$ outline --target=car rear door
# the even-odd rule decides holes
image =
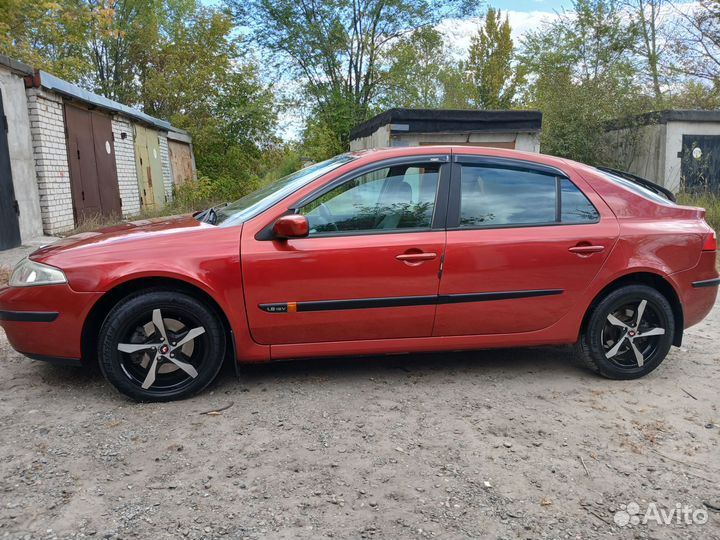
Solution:
[[[565,171],[528,161],[489,157],[456,155],[454,159],[449,203],[447,244],[439,293],[439,302],[433,335],[507,334],[537,331],[549,327],[566,314],[598,272],[617,239],[619,230],[616,218],[598,195],[572,171]]]
[[[241,249],[243,278],[250,331],[255,341],[264,344],[282,344],[421,337],[431,336],[435,313],[441,262],[445,246],[445,223],[451,166],[448,154],[396,158],[364,166],[335,180],[299,201],[287,203],[286,212],[302,214],[308,218],[311,230],[308,237],[277,241],[267,234],[275,218],[259,216],[264,228],[257,235],[252,227],[244,226]]]

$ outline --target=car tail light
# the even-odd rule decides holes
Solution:
[[[715,231],[714,231],[707,235],[707,236],[702,249],[704,251],[717,251],[718,246],[717,237]]]

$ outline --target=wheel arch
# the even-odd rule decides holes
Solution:
[[[656,289],[667,299],[672,308],[675,324],[675,328],[672,345],[681,346],[684,329],[684,317],[682,305],[677,292],[671,282],[661,275],[656,273],[645,271],[635,271],[621,276],[612,281],[597,293],[585,311],[580,329],[581,333],[585,331],[587,324],[592,312],[597,304],[609,293],[625,285],[638,284],[646,285]]]
[[[83,324],[81,336],[81,351],[83,364],[89,365],[97,363],[97,339],[102,325],[111,309],[121,300],[131,294],[145,289],[156,288],[164,288],[183,292],[205,303],[215,311],[222,323],[226,339],[226,355],[232,355],[232,359],[236,359],[236,345],[232,327],[226,314],[217,301],[209,294],[201,288],[184,280],[168,277],[143,277],[130,279],[116,285],[105,293],[97,300],[88,313]]]

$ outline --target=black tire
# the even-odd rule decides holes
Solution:
[[[610,292],[596,304],[575,348],[576,358],[592,370],[608,378],[623,380],[639,378],[651,372],[659,366],[667,355],[672,344],[675,327],[675,321],[672,307],[664,295],[652,287],[641,285],[627,285]],[[646,302],[639,327],[637,325],[637,318],[642,302]],[[663,329],[663,333],[658,335],[659,329]]]
[[[100,331],[98,346],[99,367],[106,378],[117,390],[135,400],[145,402],[169,401],[187,398],[201,391],[215,379],[221,367],[225,355],[226,341],[222,323],[215,310],[193,296],[175,290],[154,288],[141,291],[128,296],[115,305],[106,318]],[[168,341],[162,337],[162,333],[153,322],[157,312]],[[142,348],[132,352],[121,352],[117,347]],[[153,375],[148,375],[154,366]]]

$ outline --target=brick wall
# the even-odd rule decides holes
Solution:
[[[118,115],[112,118],[112,128],[114,136],[114,144],[118,179],[120,196],[122,201],[122,213],[124,217],[136,215],[140,213],[141,206],[135,158],[134,141],[134,133],[131,121]],[[122,138],[123,132],[127,136]]]
[[[172,201],[173,195],[173,181],[169,153],[167,137],[163,135],[159,135],[159,142],[164,184],[167,203],[168,202]]]
[[[67,157],[67,150],[64,127],[64,118],[62,100],[57,96],[39,89],[29,89],[28,94],[28,105],[33,149],[43,227],[45,234],[56,234],[73,229],[75,225],[74,221],[69,168]]]

